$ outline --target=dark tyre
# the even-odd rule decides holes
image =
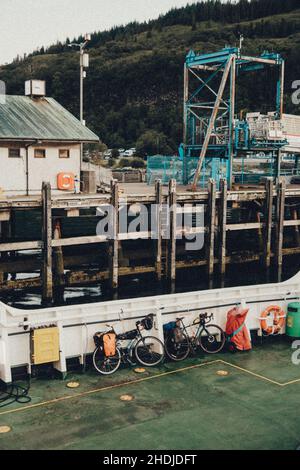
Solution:
[[[213,324],[210,324],[203,329],[199,338],[199,342],[201,347],[206,353],[213,354],[220,352],[223,348],[226,340],[224,331],[218,326]]]
[[[116,349],[116,353],[114,356],[110,357],[106,357],[103,353],[103,352],[102,348],[96,348],[93,354],[93,364],[95,368],[100,374],[107,375],[113,374],[119,367],[121,362],[121,354],[118,348]]]
[[[171,332],[166,336],[165,343],[165,350],[166,354],[171,360],[176,361],[181,361],[187,358],[190,352],[190,344],[188,338],[185,333],[181,333],[182,338],[180,341],[176,340],[176,339],[175,335]]]
[[[162,342],[158,338],[151,336],[143,337],[137,342],[134,350],[135,356],[140,363],[145,366],[155,366],[159,364],[163,361],[164,357],[164,346]]]

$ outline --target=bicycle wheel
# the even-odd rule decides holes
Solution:
[[[134,350],[136,358],[142,365],[147,366],[155,366],[162,362],[164,355],[164,346],[162,342],[158,338],[150,336],[142,337],[137,343]]]
[[[171,333],[169,333],[165,339],[165,350],[166,354],[171,360],[176,361],[181,361],[187,358],[190,352],[190,344],[188,338],[186,334],[182,332],[181,334],[182,338],[180,341],[176,340],[175,335]]]
[[[225,342],[225,335],[223,330],[219,326],[212,324],[204,327],[198,339],[201,347],[204,351],[210,354],[214,354],[222,350],[224,346]]]
[[[98,348],[96,348],[93,354],[93,364],[95,368],[100,374],[107,375],[113,374],[119,367],[121,362],[121,354],[118,348],[116,349],[116,353],[114,356],[110,357],[106,357],[103,353],[102,349]]]

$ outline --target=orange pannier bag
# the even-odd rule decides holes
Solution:
[[[116,334],[114,333],[105,333],[103,336],[103,341],[104,355],[107,357],[111,357],[116,355]]]

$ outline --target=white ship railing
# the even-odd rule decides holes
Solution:
[[[67,358],[78,357],[83,364],[86,356],[94,350],[93,336],[95,332],[105,330],[106,323],[113,324],[118,333],[124,332],[134,328],[136,320],[152,312],[155,316],[154,328],[151,334],[163,339],[163,324],[173,320],[180,315],[191,321],[201,312],[214,313],[214,322],[225,329],[226,317],[228,310],[238,303],[245,302],[250,310],[248,315],[247,324],[250,329],[260,329],[259,319],[262,312],[268,305],[275,304],[281,306],[285,312],[289,302],[298,300],[300,296],[300,272],[295,276],[286,282],[280,283],[227,288],[147,297],[49,308],[28,310],[16,309],[0,302],[0,378],[6,382],[11,382],[11,368],[19,366],[26,366],[30,374],[31,369],[30,330],[42,326],[55,325],[59,328],[60,340],[60,360],[54,364],[55,368],[63,373],[67,371]]]

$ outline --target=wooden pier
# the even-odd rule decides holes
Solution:
[[[273,264],[281,272],[284,257],[300,253],[299,219],[298,210],[300,203],[300,185],[286,185],[284,179],[277,184],[267,178],[264,185],[252,187],[240,187],[229,191],[225,180],[221,180],[219,190],[213,180],[209,181],[208,189],[193,192],[171,180],[168,186],[163,186],[159,180],[155,185],[112,183],[110,194],[72,194],[60,196],[52,195],[50,185],[44,182],[40,196],[1,197],[0,203],[1,238],[0,243],[0,291],[34,287],[42,288],[43,300],[52,301],[53,287],[86,284],[106,281],[112,290],[117,290],[120,277],[151,273],[160,281],[163,277],[174,284],[177,270],[205,266],[207,279],[211,279],[215,273],[225,275],[228,264],[239,264],[257,261],[267,270]],[[148,207],[154,204],[156,238],[151,229],[134,233],[120,232],[119,217],[113,215],[111,222],[113,236],[85,234],[84,221],[87,216],[97,219],[97,209],[111,203],[118,215],[121,208],[142,204]],[[28,240],[25,233],[12,233],[12,222],[17,211],[40,210],[41,216],[40,239]],[[178,214],[196,211],[202,207],[205,212],[205,227],[177,227]],[[179,233],[184,235],[192,232],[196,234],[203,233],[205,241],[203,249],[186,253],[183,241],[177,239]],[[228,245],[233,244],[232,237],[250,232],[253,239],[257,239],[257,249],[249,251],[246,243],[242,250],[229,249]],[[61,220],[75,217],[82,226],[80,236],[64,236],[61,229]],[[232,211],[249,214],[232,221]],[[35,250],[32,256],[21,257],[16,254]],[[138,239],[147,242],[147,249],[138,247]],[[19,278],[18,273],[36,273],[26,278]],[[93,247],[93,253],[82,252],[83,247]],[[72,254],[64,251],[71,246],[74,250]],[[165,221],[165,208],[169,217]],[[98,254],[102,261],[97,264]],[[35,256],[40,251],[41,257]],[[166,228],[169,236],[165,236]]]

